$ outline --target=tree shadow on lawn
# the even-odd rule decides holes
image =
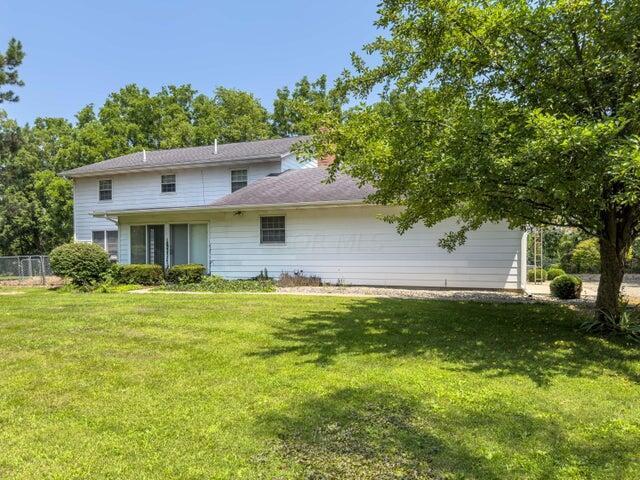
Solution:
[[[435,358],[455,365],[449,367],[497,376],[514,374],[526,376],[539,385],[546,385],[554,375],[583,376],[599,376],[605,368],[636,382],[640,381],[640,372],[632,364],[640,360],[640,349],[621,340],[590,337],[577,330],[584,318],[578,313],[560,305],[542,304],[490,304],[475,302],[426,301],[387,299],[351,299],[347,301],[336,301],[334,308],[312,311],[285,319],[285,324],[276,327],[273,335],[277,344],[254,354],[264,357],[293,353],[312,359],[306,360],[321,366],[332,364],[340,355],[355,355],[380,354],[395,357],[414,357]]]
[[[262,428],[279,439],[278,454],[287,467],[295,466],[302,471],[302,479],[419,479],[466,478],[489,479],[512,478],[559,478],[562,471],[588,475],[602,471],[622,473],[629,468],[634,459],[633,440],[621,434],[609,436],[595,435],[585,440],[569,439],[563,427],[549,417],[531,415],[512,405],[503,404],[498,396],[490,403],[491,407],[477,410],[477,406],[455,406],[445,412],[430,410],[425,402],[398,391],[389,391],[364,387],[338,389],[327,395],[311,397],[261,417],[259,421]]]

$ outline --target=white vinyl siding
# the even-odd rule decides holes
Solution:
[[[317,167],[317,161],[314,159],[306,160],[298,159],[295,154],[291,153],[282,158],[282,166],[281,170],[284,171],[294,169],[308,168],[312,168]]]
[[[260,244],[259,216],[274,215],[282,212],[245,212],[240,216],[231,213],[215,215],[210,223],[211,272],[229,278],[251,278],[265,268],[275,277],[285,271],[303,270],[307,274],[319,275],[324,281],[366,285],[514,289],[525,288],[519,273],[519,263],[522,259],[523,231],[509,230],[504,223],[487,225],[469,234],[467,243],[450,253],[436,245],[443,234],[456,228],[455,222],[446,222],[430,229],[418,224],[402,236],[397,233],[394,226],[380,220],[376,215],[383,212],[375,207],[345,207],[338,208],[286,210],[286,246]]]
[[[129,173],[112,176],[112,187],[114,194],[111,201],[99,201],[96,190],[98,179],[94,177],[86,178],[78,178],[74,180],[74,220],[75,236],[78,241],[91,242],[91,230],[114,230],[115,224],[107,219],[93,217],[93,212],[133,209],[139,209],[204,205],[212,202],[231,192],[229,165],[217,167],[182,169],[178,174],[180,186],[174,194],[162,194],[158,184],[160,180],[159,172]],[[248,184],[273,173],[278,173],[281,169],[280,161],[273,162],[253,163],[242,167],[248,170]]]

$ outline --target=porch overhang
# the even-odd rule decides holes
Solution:
[[[210,205],[179,207],[168,207],[140,209],[130,209],[103,211],[96,211],[92,212],[92,216],[99,218],[106,218],[121,217],[131,215],[151,214],[192,213],[209,213],[264,210],[325,208],[351,206],[375,206],[372,204],[367,204],[362,200],[346,200],[344,201],[330,201],[308,202],[282,204],[246,204],[215,206]]]

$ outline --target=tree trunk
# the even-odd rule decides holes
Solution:
[[[611,242],[609,239],[599,238],[600,262],[600,271],[601,275],[597,293],[596,307],[598,317],[602,320],[608,316],[618,321],[620,314],[620,304],[619,300],[622,282],[624,277],[625,259],[628,249],[624,244],[625,242]]]

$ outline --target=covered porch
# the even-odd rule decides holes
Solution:
[[[202,264],[210,272],[210,233],[211,215],[203,211],[191,212],[166,212],[144,212],[126,213],[118,212],[117,216],[108,217],[117,224],[119,235],[119,262],[125,264],[157,264],[167,268],[176,265],[192,263]]]

